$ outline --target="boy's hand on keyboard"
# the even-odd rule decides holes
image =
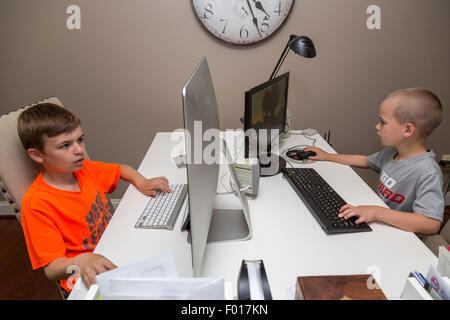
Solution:
[[[171,192],[168,186],[168,179],[162,176],[150,179],[145,178],[145,177],[133,168],[127,165],[121,165],[121,178],[126,181],[130,182],[142,193],[149,196],[155,196],[158,189],[164,192]]]
[[[364,222],[369,223],[376,220],[377,210],[380,207],[374,206],[359,206],[355,207],[351,205],[347,204],[340,209],[340,213],[338,215],[340,218],[344,217],[346,220],[354,216],[358,218],[354,222],[358,224]]]
[[[169,193],[173,192],[169,189],[169,183],[167,178],[162,176],[163,177],[158,177],[149,179],[145,179],[145,177],[143,180],[136,184],[136,186],[140,192],[146,195],[151,196],[156,196],[156,191],[159,190],[163,192],[167,192]]]

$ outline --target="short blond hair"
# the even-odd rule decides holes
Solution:
[[[41,103],[28,108],[19,115],[17,125],[18,135],[25,149],[35,148],[43,152],[43,136],[52,137],[65,133],[69,133],[75,130],[81,124],[81,120],[70,111],[58,105],[50,103]]]
[[[398,122],[402,124],[407,123],[411,123],[415,125],[421,137],[429,137],[443,119],[443,109],[440,101],[436,94],[425,88],[408,88],[398,90],[390,94],[386,99],[395,99],[396,104],[393,115]]]

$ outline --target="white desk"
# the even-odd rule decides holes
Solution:
[[[295,284],[296,276],[354,274],[372,273],[373,267],[379,270],[381,288],[388,298],[399,298],[409,273],[415,269],[425,275],[431,263],[436,265],[437,259],[415,235],[381,223],[371,223],[372,232],[335,235],[326,235],[290,185],[279,175],[261,179],[258,198],[248,200],[254,237],[244,242],[207,244],[202,271],[202,277],[222,277],[233,284],[233,296],[237,296],[237,278],[242,259],[263,259],[272,293],[273,299],[288,299],[287,289]],[[101,254],[120,267],[166,252],[172,252],[179,276],[192,276],[190,245],[186,242],[186,232],[181,232],[182,211],[173,231],[135,229],[134,225],[149,200],[130,184],[94,252]],[[294,166],[312,167],[351,205],[386,205],[350,167],[330,162],[317,162],[310,164]],[[166,176],[170,183],[186,183],[186,169],[178,169],[171,159],[171,148],[178,143],[170,140],[171,133],[158,133],[138,169],[145,177]],[[310,145],[311,141],[300,135],[292,135],[288,138],[281,140],[280,150],[296,145]],[[315,145],[329,152],[336,153],[317,133],[313,138],[317,140]],[[88,292],[81,279],[79,288],[71,294],[71,298],[83,298]],[[223,197],[237,197],[231,196],[221,196],[221,201],[228,201]]]

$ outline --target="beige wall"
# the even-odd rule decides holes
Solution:
[[[424,86],[436,92],[444,104],[446,118],[427,144],[439,155],[449,152],[450,115],[448,109],[450,102],[449,78],[450,64],[449,18],[450,1],[446,0],[297,0],[285,25],[269,40],[253,46],[239,47],[225,44],[210,36],[195,17],[190,0],[153,1],[145,0],[70,0],[0,0],[0,114],[52,95],[57,96],[82,119],[90,156],[101,161],[125,163],[138,167],[156,132],[173,130],[182,127],[181,88],[202,56],[208,57],[218,100],[222,129],[240,127],[239,119],[244,111],[244,91],[267,79],[290,34],[307,35],[313,39],[318,53],[316,59],[305,59],[290,53],[281,71],[291,71],[289,102],[294,128],[315,128],[321,133],[331,129],[333,146],[338,152],[367,154],[377,151],[380,146],[374,127],[378,119],[378,105],[388,93],[403,87]],[[71,3],[81,6],[82,30],[72,32],[66,28],[66,9]],[[382,12],[382,30],[372,31],[366,28],[366,9],[371,4],[380,5]],[[376,174],[359,170],[364,179],[373,186]],[[122,182],[112,198],[120,198],[126,186]]]

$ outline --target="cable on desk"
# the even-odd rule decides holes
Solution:
[[[302,135],[306,138],[310,140],[313,140],[314,142],[318,139],[309,138],[311,137],[307,135],[302,131],[302,132],[290,132],[290,134],[297,135]]]
[[[234,186],[232,182],[231,176],[230,174],[229,180],[229,184],[232,191],[220,192],[216,192],[216,195],[224,195],[236,193],[234,190]],[[222,179],[227,175],[231,173],[229,171],[225,173],[219,179],[222,186],[225,190],[227,190],[226,186],[223,184]],[[242,186],[240,190],[239,191],[241,192],[246,190],[250,188],[252,186]]]

